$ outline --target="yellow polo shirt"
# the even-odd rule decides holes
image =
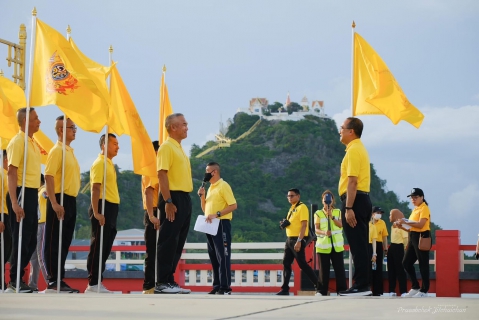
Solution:
[[[113,162],[107,158],[107,163],[106,186],[106,196],[105,200],[111,203],[119,204],[120,200],[117,183],[117,177],[115,168]],[[90,183],[92,187],[94,183],[98,183],[102,184],[100,188],[100,199],[103,199],[103,189],[104,167],[104,156],[100,153],[98,157],[94,162],[90,170]]]
[[[377,242],[383,242],[383,237],[387,237],[389,234],[387,230],[386,224],[385,224],[384,220],[380,219],[374,223],[375,228],[376,226],[377,236]]]
[[[64,193],[75,198],[77,196],[79,191],[81,182],[80,167],[74,153],[74,149],[66,145],[65,164]],[[61,193],[62,162],[62,156],[63,152],[62,148],[63,144],[61,141],[57,141],[53,148],[50,151],[47,160],[45,171],[45,175],[54,177],[55,194]]]
[[[423,218],[424,218],[428,219],[422,228],[412,227],[412,225],[410,231],[421,232],[430,230],[430,210],[428,206],[427,206],[424,201],[422,204],[417,207],[414,208],[408,220],[419,221]]]
[[[236,203],[236,201],[231,188],[229,184],[221,178],[209,187],[208,192],[206,197],[205,210],[205,216],[212,214],[222,210],[227,207]],[[230,213],[223,215],[218,219],[225,219],[232,220],[233,215],[231,211]]]
[[[3,187],[2,200],[2,204],[0,204],[1,205],[3,206],[3,213],[8,214],[8,210],[6,202],[6,196],[8,192],[8,183],[7,174],[8,174],[7,170],[3,169],[3,174],[4,172],[3,179]]]
[[[378,243],[378,237],[377,230],[375,226],[375,225],[370,222],[369,223],[369,243],[372,244],[372,240],[375,239]]]
[[[142,176],[141,184],[142,188],[142,195],[143,207],[145,211],[147,209],[146,202],[145,190],[149,187],[153,187],[153,200],[152,205],[153,207],[157,207],[158,199],[159,186],[158,177],[152,177]]]
[[[39,189],[41,182],[41,152],[37,145],[32,138],[28,137],[27,159],[26,164],[26,174],[25,187]],[[24,145],[25,133],[22,131],[15,135],[7,146],[8,164],[18,168],[17,173],[17,185],[18,187],[22,186],[23,173],[24,169]]]
[[[169,184],[169,189],[172,191],[192,192],[193,187],[190,162],[181,145],[175,140],[169,137],[167,139],[160,147],[157,154],[157,171],[166,170]]]
[[[349,143],[346,148],[346,153],[341,164],[341,172],[338,190],[340,196],[347,192],[348,177],[358,177],[357,191],[370,192],[370,164],[368,152],[360,139],[355,139]]]
[[[406,240],[408,237],[408,232],[399,228],[395,228],[391,227],[391,243],[398,244],[406,244],[405,238]]]
[[[301,229],[301,222],[305,220],[309,223],[309,210],[307,206],[303,203],[295,208],[296,204],[292,205],[288,213],[287,217],[291,224],[286,228],[286,233],[287,237],[298,237],[300,233]],[[307,225],[304,236],[309,236],[309,229]]]
[[[40,213],[40,217],[39,218],[38,223],[45,223],[46,219],[47,195],[46,197],[46,187],[44,186],[42,186],[39,191],[38,194],[38,208]]]

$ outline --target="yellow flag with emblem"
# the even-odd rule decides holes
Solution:
[[[165,72],[163,72],[161,80],[160,93],[160,108],[159,131],[159,143],[161,144],[167,140],[168,134],[165,127],[165,121],[167,116],[174,113],[169,99],[167,86],[165,80]]]
[[[31,106],[56,105],[83,130],[95,132],[100,132],[106,123],[108,118],[109,93],[105,81],[99,81],[88,69],[67,40],[57,31],[37,18],[36,23],[36,34],[34,50],[34,58],[30,102]]]
[[[152,143],[134,104],[122,79],[115,65],[113,66],[111,74],[110,85],[111,83],[111,104],[120,110],[122,126],[125,131],[124,133],[130,136],[131,140],[134,172],[137,174],[152,177],[156,177],[156,158],[154,149]]]
[[[385,115],[395,124],[402,120],[407,122],[418,128],[419,128],[425,116],[413,105],[409,101],[391,72],[383,60],[376,52],[359,34],[355,33],[354,38],[353,94],[353,116],[360,115]]]

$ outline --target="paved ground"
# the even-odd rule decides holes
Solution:
[[[471,319],[479,319],[479,300],[474,298],[434,298],[360,297],[330,297],[298,296],[280,297],[265,295],[245,295],[215,296],[204,294],[176,295],[145,295],[95,294],[91,295],[79,294],[0,294],[0,319],[14,320],[19,319],[49,320],[60,319],[86,319],[90,320],[101,319],[129,320],[134,319],[298,319],[395,319],[407,320],[410,316],[416,319],[446,319],[450,320]]]

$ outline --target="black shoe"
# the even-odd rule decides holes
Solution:
[[[71,288],[67,283],[62,280],[61,282],[61,286],[60,290],[62,291],[62,288],[66,289],[71,291],[71,293],[79,293],[79,290],[74,288]]]
[[[48,293],[56,293],[58,288],[57,283],[57,281],[54,281],[49,283],[45,292]],[[75,289],[70,288],[65,282],[61,281],[60,286],[60,293],[73,293],[73,290]],[[76,293],[80,292],[77,289]]]
[[[289,291],[284,291],[282,290],[277,293],[276,294],[276,295],[283,296],[289,296]]]
[[[353,286],[347,290],[343,291],[340,291],[339,294],[341,296],[370,296],[372,295],[372,291],[367,287],[358,288]]]
[[[214,288],[207,294],[212,294],[212,295],[217,293],[219,290],[219,289]]]
[[[33,289],[28,286],[25,282],[21,281],[20,280],[19,293],[32,293],[33,291]],[[9,283],[9,288],[11,288],[15,293],[16,291],[16,283],[12,282]]]
[[[231,295],[232,289],[227,289],[225,290],[221,289],[217,291],[216,294],[219,295]]]

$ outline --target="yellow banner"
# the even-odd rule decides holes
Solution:
[[[168,136],[168,132],[166,131],[165,124],[165,120],[168,115],[173,114],[172,107],[169,98],[167,86],[165,82],[165,73],[163,72],[161,80],[160,93],[160,101],[159,124],[159,140],[160,145],[165,142]]]

